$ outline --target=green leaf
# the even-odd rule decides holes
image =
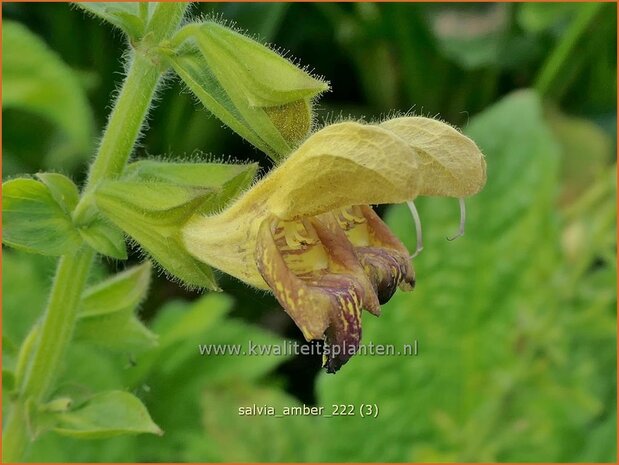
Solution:
[[[99,346],[116,351],[131,352],[137,352],[150,349],[158,345],[158,339],[157,335],[153,333],[134,315],[133,311],[129,309],[125,309],[124,311],[112,313],[90,318],[80,319],[76,327],[74,335],[75,340],[82,341],[86,341]]]
[[[203,366],[202,380],[207,379],[211,381],[234,378],[257,379],[288,359],[288,356],[274,354],[255,356],[244,354],[200,355],[199,345],[221,345],[240,346],[241,350],[247,352],[249,341],[253,344],[267,346],[283,345],[285,340],[265,330],[235,319],[219,320],[228,309],[229,299],[219,295],[209,295],[191,306],[182,316],[176,315],[177,322],[164,331],[159,329],[163,319],[171,319],[169,315],[164,314],[154,324],[155,330],[161,334],[162,348],[169,349],[158,363],[160,372],[171,375],[179,370],[183,372],[193,370],[196,362]],[[198,361],[193,357],[199,357]]]
[[[223,319],[230,310],[232,302],[230,298],[224,294],[208,294],[194,303],[174,302],[163,307],[153,322],[153,330],[160,335],[160,344],[158,348],[142,355],[137,361],[137,365],[132,374],[131,385],[138,385],[148,379],[161,378],[165,384],[168,378],[185,378],[187,383],[197,383],[202,386],[208,379],[210,383],[234,379],[257,380],[288,359],[287,355],[272,353],[259,356],[248,354],[249,342],[256,345],[283,346],[287,341],[254,325],[234,319]],[[200,354],[200,345],[237,345],[244,354]],[[199,375],[196,371],[196,364],[200,365]]]
[[[54,431],[63,435],[87,439],[109,437],[124,434],[130,434],[149,433],[161,435],[161,431],[151,418],[146,408],[138,398],[126,392],[118,391],[111,391],[96,395],[73,411],[56,415],[56,424]]]
[[[612,149],[612,141],[608,134],[592,121],[563,114],[556,109],[550,107],[546,112],[546,119],[562,149],[563,153],[562,173],[564,178],[563,191],[561,195],[563,203],[570,202],[582,195],[611,163],[614,159]]]
[[[2,28],[3,51],[2,64],[3,68],[2,91],[2,109],[13,108],[27,110],[50,120],[63,132],[67,140],[64,145],[57,148],[56,152],[87,154],[92,142],[93,116],[85,92],[74,73],[42,40],[20,24],[12,21],[5,21]]]
[[[137,461],[137,450],[143,449],[136,444],[140,438],[133,436],[120,436],[99,441],[89,441],[53,434],[44,434],[31,444],[28,454],[28,461],[32,463],[81,463],[98,461],[108,463],[131,462]]]
[[[283,457],[292,445],[302,446],[311,443],[302,433],[293,439],[286,434],[296,429],[297,422],[292,419],[266,419],[264,425],[258,420],[243,419],[237,416],[240,401],[295,405],[296,401],[272,390],[268,392],[250,392],[243,396],[256,382],[267,381],[266,375],[287,358],[276,356],[200,356],[198,344],[240,344],[246,348],[248,339],[260,344],[284,344],[282,339],[258,327],[224,317],[231,308],[232,300],[226,294],[209,294],[192,303],[180,302],[169,302],[158,312],[152,327],[161,337],[161,347],[136,357],[136,364],[129,385],[138,387],[146,384],[158,395],[148,406],[154,416],[162,419],[161,425],[166,431],[166,441],[152,441],[146,437],[144,446],[160,460],[203,460],[223,454],[226,445],[234,446],[238,438],[231,437],[231,431],[241,429],[243,438],[247,434],[252,443],[234,456],[243,455],[252,448],[270,432],[272,449],[264,449],[255,457]],[[217,428],[217,421],[221,422],[221,438],[225,437],[226,444],[214,445],[218,439],[211,435]],[[286,430],[277,435],[275,420]],[[182,456],[171,444],[183,444]],[[253,431],[246,433],[242,422]],[[225,410],[233,415],[219,416]],[[206,439],[205,427],[212,439]],[[259,431],[260,427],[266,433],[263,437]],[[169,405],[176,406],[171,411]]]
[[[135,309],[146,296],[150,282],[151,266],[149,262],[145,263],[113,276],[102,282],[87,289],[83,296],[79,316],[74,335],[75,340],[86,341],[111,349],[134,352],[151,348],[157,345],[157,336],[145,327],[135,315]]]
[[[232,301],[230,297],[224,294],[207,294],[190,305],[184,302],[171,302],[167,304],[158,312],[152,325],[153,331],[158,334],[160,343],[156,349],[141,355],[135,368],[131,373],[131,385],[137,385],[147,379],[148,375],[155,375],[165,373],[173,373],[190,358],[195,357],[200,338],[210,330],[216,330],[216,326],[222,323],[223,318],[230,310],[232,306]]]
[[[70,214],[75,208],[79,200],[79,192],[77,186],[67,177],[58,173],[37,173],[35,176],[46,185],[55,201],[63,208],[66,213]]]
[[[203,430],[202,434],[189,443],[183,460],[209,462],[249,462],[253,461],[270,462],[304,461],[311,450],[319,450],[321,446],[320,437],[317,432],[320,428],[319,422],[324,418],[301,415],[289,416],[285,418],[267,415],[240,415],[238,410],[250,408],[254,405],[272,407],[279,416],[286,408],[303,406],[298,400],[276,388],[257,386],[242,382],[231,385],[215,385],[207,387],[201,397],[201,411]]]
[[[119,355],[85,343],[74,341],[68,349],[65,362],[58,376],[58,382],[53,397],[68,397],[72,399],[72,406],[78,407],[97,393],[111,390],[126,389],[126,385],[122,377],[127,371],[125,360],[119,360]],[[83,462],[102,461],[113,462],[136,461],[136,437],[126,435],[100,440],[88,440],[58,435],[59,434],[43,434],[32,443],[27,458],[28,462]]]
[[[86,289],[82,297],[81,307],[79,317],[84,318],[103,315],[116,312],[122,311],[127,308],[134,309],[146,297],[150,283],[151,275],[151,263],[147,261],[140,265],[132,267],[121,273],[116,274],[100,283]]]
[[[120,359],[118,354],[92,344],[92,343],[74,340],[68,349],[66,359],[59,374],[57,385],[53,395],[73,398],[73,405],[78,406],[98,392],[127,388],[123,379],[126,369],[125,360]]]
[[[144,3],[146,8],[141,7],[140,2],[75,2],[76,5],[90,13],[108,22],[122,30],[134,39],[140,38],[143,34],[154,9],[155,4],[151,2]]]
[[[235,345],[247,353],[239,355],[232,354],[220,355],[202,355],[201,359],[205,370],[203,377],[211,382],[241,378],[249,380],[256,380],[264,376],[289,359],[290,355],[284,354],[283,350],[287,341],[274,333],[236,319],[228,319],[226,323],[204,334],[198,341],[201,345]],[[272,350],[269,354],[255,356],[248,353],[250,343],[262,347],[267,347]],[[283,351],[279,354],[271,349],[278,345]],[[194,350],[199,351],[198,346]]]
[[[46,255],[60,255],[73,251],[81,246],[81,239],[73,224],[70,216],[65,209],[67,204],[60,205],[48,187],[43,183],[30,179],[19,178],[3,183],[3,196],[2,200],[3,218],[3,242],[7,245],[30,252]]]
[[[185,341],[204,335],[209,329],[213,329],[231,309],[233,303],[231,298],[224,294],[208,294],[189,305],[170,305],[162,308],[153,324],[153,328],[161,335],[161,350],[173,347]]]
[[[55,259],[51,257],[20,252],[9,249],[5,249],[2,256],[2,287],[4,291],[2,297],[2,324],[3,346],[7,341],[15,348],[19,346],[28,333],[31,327],[41,315],[47,301],[50,284],[49,277],[53,275],[55,264]],[[26,281],[29,286],[23,286]]]
[[[114,258],[122,260],[127,259],[127,253],[125,241],[125,237],[122,231],[115,226],[107,222],[103,219],[96,219],[88,225],[79,228],[79,232],[82,238],[88,245],[101,254]]]

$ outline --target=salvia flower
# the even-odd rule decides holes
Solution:
[[[287,159],[222,212],[215,215],[194,215],[183,228],[182,237],[185,247],[191,255],[255,287],[271,290],[308,340],[324,339],[331,350],[325,360],[326,371],[335,372],[355,353],[361,340],[361,309],[380,315],[380,304],[387,302],[398,287],[405,291],[413,289],[415,279],[409,252],[375,213],[369,205],[408,202],[420,195],[447,196],[463,198],[477,193],[485,183],[485,160],[474,142],[453,128],[437,120],[418,117],[401,117],[375,125],[345,122],[328,126],[312,135]]]

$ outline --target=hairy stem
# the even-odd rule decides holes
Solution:
[[[95,160],[90,169],[86,192],[93,190],[102,179],[117,177],[121,174],[130,156],[145,119],[161,75],[161,68],[157,65],[158,57],[153,62],[152,51],[163,40],[167,38],[178,28],[188,4],[184,3],[159,3],[151,19],[142,44],[137,44],[136,49],[141,53],[134,53],[128,73],[120,94],[115,104],[111,114]]]
[[[138,137],[153,97],[160,74],[156,66],[145,57],[134,54],[124,85],[111,114],[104,136],[99,147],[98,154],[90,169],[86,191],[93,190],[102,179],[117,177],[121,174],[132,151],[134,144]]]
[[[72,254],[61,257],[58,264],[48,303],[41,322],[41,330],[38,342],[29,358],[29,363],[23,378],[18,380],[17,393],[3,431],[3,462],[16,462],[21,460],[30,440],[27,409],[30,402],[38,403],[46,400],[70,342],[77,317],[80,299],[95,255],[94,251],[85,246]],[[131,64],[106,128],[94,162],[91,167],[85,193],[89,193],[102,180],[116,177],[121,174],[131,154],[152,101],[162,71],[156,59],[149,55],[151,48],[170,36],[179,26],[188,4],[180,3],[160,3],[154,11],[142,43],[137,43],[131,59]]]
[[[83,247],[73,255],[66,255],[60,258],[43,321],[38,343],[23,380],[18,387],[25,398],[31,398],[36,401],[41,401],[49,390],[59,366],[62,356],[71,336],[76,318],[80,299],[94,255],[92,249]]]

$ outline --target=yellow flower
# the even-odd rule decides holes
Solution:
[[[388,301],[398,286],[405,291],[414,287],[414,275],[408,251],[368,205],[411,201],[419,195],[437,195],[463,198],[477,193],[485,183],[485,160],[474,142],[451,127],[439,121],[418,117],[404,117],[389,120],[377,125],[346,122],[328,126],[312,135],[290,156],[225,210],[214,216],[194,215],[183,228],[182,235],[186,249],[196,258],[258,288],[271,290],[308,340],[323,339],[333,349],[325,361],[326,370],[334,372],[353,355],[361,340],[361,308],[378,316],[381,303]]]

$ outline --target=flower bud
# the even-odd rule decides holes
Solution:
[[[274,159],[279,160],[288,155],[307,135],[311,127],[312,117],[312,100],[329,89],[328,83],[316,78],[267,47],[237,32],[213,22],[206,22],[187,25],[176,39],[180,43],[174,52],[167,55],[170,64],[185,83],[207,108],[233,130]],[[185,40],[189,41],[189,46],[185,46]]]

